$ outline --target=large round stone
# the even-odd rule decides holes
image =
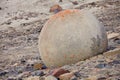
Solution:
[[[63,66],[63,65],[75,63],[81,60],[86,59],[93,56],[98,54],[101,53],[106,50],[107,46],[107,38],[106,33],[104,29],[103,25],[101,25],[99,21],[90,13],[84,10],[64,10],[52,16],[46,23],[42,29],[42,30],[39,37],[39,49],[41,57],[44,63],[49,67],[56,67]]]

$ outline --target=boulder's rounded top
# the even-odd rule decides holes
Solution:
[[[68,9],[66,10],[60,11],[60,12],[52,16],[49,20],[50,21],[59,17],[60,18],[65,18],[63,17],[69,14],[76,13],[80,12],[80,10],[74,9]]]

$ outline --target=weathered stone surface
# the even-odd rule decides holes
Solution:
[[[86,59],[90,57],[98,54],[101,53],[106,50],[107,46],[107,37],[105,31],[103,27],[99,22],[93,15],[86,11],[82,10],[66,10],[58,13],[49,19],[45,25],[44,26],[39,37],[39,49],[41,57],[45,64],[49,67],[54,66],[54,67],[63,66],[63,65],[75,63],[81,60]]]

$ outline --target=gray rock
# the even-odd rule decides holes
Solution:
[[[1,71],[0,74],[0,76],[4,76],[9,72],[5,70],[6,71]]]
[[[98,64],[94,67],[97,68],[105,68],[107,64],[103,63],[104,64]]]
[[[44,74],[44,72],[39,70],[38,70],[36,71],[35,71],[31,73],[33,77],[34,76],[43,76]]]

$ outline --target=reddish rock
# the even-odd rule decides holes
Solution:
[[[59,13],[57,12],[62,11],[62,7],[57,4],[55,5],[54,5],[51,7],[49,12]]]
[[[69,71],[64,69],[58,68],[60,69],[57,69],[53,70],[53,71],[52,75],[58,78],[59,76],[65,73],[69,73]]]

